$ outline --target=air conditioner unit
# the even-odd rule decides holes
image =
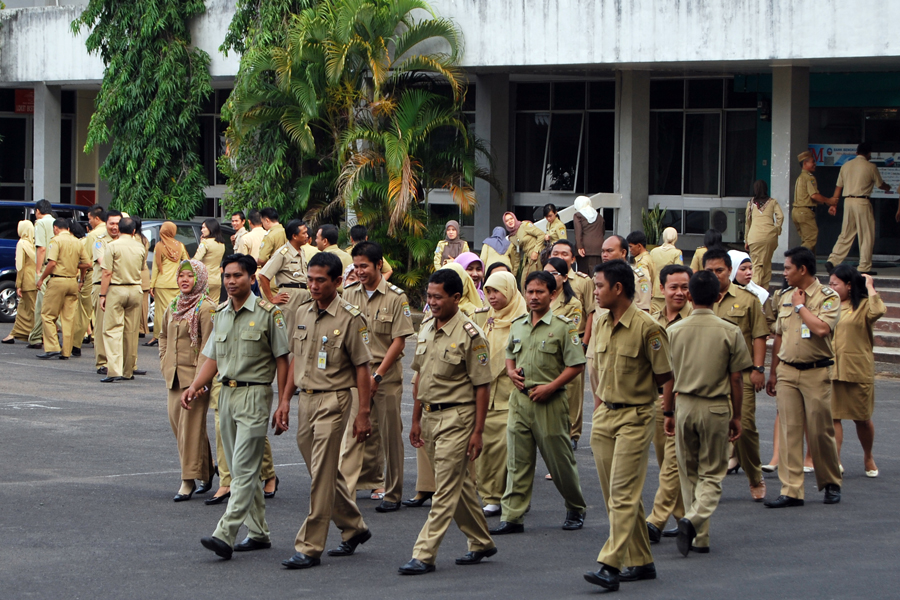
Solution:
[[[739,243],[743,241],[745,214],[743,210],[732,208],[716,208],[710,210],[710,227],[720,232],[724,243]]]

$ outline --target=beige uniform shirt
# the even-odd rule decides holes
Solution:
[[[678,248],[672,247],[664,247],[660,246],[650,251],[649,256],[653,266],[652,281],[652,298],[663,298],[664,295],[660,288],[659,278],[659,274],[664,267],[673,264],[683,265],[683,253]]]
[[[260,226],[252,229],[242,235],[240,241],[235,244],[236,249],[236,253],[252,256],[256,261],[259,257],[261,244],[266,234],[266,230]]]
[[[330,391],[346,390],[357,386],[355,367],[372,362],[372,355],[369,349],[371,338],[366,319],[356,307],[336,295],[327,308],[320,311],[315,300],[310,299],[297,309],[296,326],[291,342],[291,348],[294,355],[294,380],[297,386],[303,390]]]
[[[155,249],[155,253],[163,253],[160,262],[156,261],[156,256],[154,256],[152,276],[150,284],[152,288],[177,289],[177,275],[182,261],[190,259],[184,245],[179,243],[180,247],[180,255],[178,260],[174,261],[166,254],[162,245],[158,243]]]
[[[64,230],[50,240],[47,256],[47,262],[55,261],[56,265],[52,273],[52,277],[62,277],[73,278],[77,276],[79,272],[78,264],[90,264],[90,259],[82,241],[74,236],[68,231]]]
[[[866,197],[870,196],[875,186],[881,186],[884,182],[877,167],[863,156],[858,156],[841,166],[836,186],[843,188],[842,193],[844,197]]]
[[[832,379],[850,382],[870,384],[874,382],[874,357],[873,352],[874,340],[873,331],[874,323],[886,314],[886,307],[880,296],[877,295],[862,299],[858,307],[854,310],[849,300],[841,303],[841,313],[839,321],[834,330],[833,342],[835,355],[835,363]]]
[[[34,223],[35,231],[35,247],[38,248],[43,247],[48,248],[53,237],[53,224],[55,220],[51,215],[45,215]],[[45,255],[44,265],[39,266],[42,268],[49,260]]]
[[[816,179],[812,172],[803,170],[795,183],[794,207],[801,207],[814,208],[816,203],[811,197],[819,192]]]
[[[481,330],[461,312],[457,312],[451,319],[440,328],[436,328],[436,319],[432,319],[420,326],[412,369],[418,376],[418,400],[423,403],[471,403],[475,401],[475,386],[486,385],[492,381],[488,344]]]
[[[365,315],[370,328],[369,348],[373,357],[373,366],[377,367],[383,360],[394,339],[407,337],[415,333],[408,301],[404,292],[399,288],[390,284],[383,277],[370,297],[361,282],[357,282],[344,289],[342,297],[347,302],[354,306]],[[399,366],[399,357],[393,366]]]
[[[648,312],[651,308],[651,301],[652,295],[651,291],[652,281],[647,273],[641,268],[636,266],[632,266],[634,274],[635,290],[635,296],[633,302],[638,309]]]
[[[752,343],[754,339],[768,336],[769,330],[761,304],[756,296],[734,283],[731,283],[722,300],[715,304],[713,310],[717,316],[739,327],[749,349],[752,354]]]
[[[331,245],[324,248],[323,252],[331,253],[339,257],[341,261],[344,272],[353,262],[352,257],[347,253],[342,250],[336,245]]]
[[[210,278],[217,278],[221,273],[221,264],[224,257],[225,249],[225,245],[214,239],[206,238],[201,241],[193,258],[200,261],[206,266]]]
[[[195,309],[199,318],[199,338],[197,346],[191,346],[191,340],[188,319],[174,321],[170,306],[166,308],[159,334],[159,351],[161,372],[168,389],[176,389],[188,387],[207,358],[199,352],[207,343],[213,328],[213,316],[216,311],[216,305],[206,297]]]
[[[583,316],[585,317],[593,312],[595,307],[594,288],[594,284],[593,277],[577,271],[570,267],[568,278],[569,282],[582,306]],[[585,333],[582,329],[581,334]]]
[[[634,266],[639,267],[644,272],[651,282],[656,279],[656,272],[648,251],[646,251],[634,258]]]
[[[775,322],[775,333],[782,336],[780,351],[778,355],[781,361],[793,363],[810,363],[833,358],[832,342],[833,332],[840,318],[841,304],[838,294],[822,284],[816,279],[806,290],[807,297],[805,305],[814,315],[829,326],[830,331],[824,338],[814,334],[805,326],[800,315],[795,312],[791,301],[793,288],[785,289],[779,297],[778,315]]]
[[[667,320],[665,308],[664,310],[654,313],[652,316],[656,321],[658,323],[666,329],[678,322],[679,322],[691,315],[692,307],[691,303],[687,303],[671,322]]]
[[[760,210],[753,201],[749,201],[745,213],[745,241],[748,243],[766,242],[781,235],[784,214],[777,200],[771,197]]]
[[[750,368],[753,364],[741,332],[737,326],[718,317],[709,309],[695,309],[689,317],[671,325],[668,329],[671,357],[674,373],[674,392],[709,398],[727,397],[731,392],[730,374]],[[702,349],[702,360],[698,360],[698,349]]]
[[[131,235],[121,235],[118,239],[109,243],[103,261],[103,269],[112,272],[110,285],[140,285],[142,266],[146,260],[146,250],[142,242],[136,239]]]
[[[548,227],[547,233],[550,237],[550,242],[551,244],[562,239],[567,239],[567,232],[565,224],[558,218]]]
[[[563,304],[565,299],[562,291],[560,291],[556,298],[551,303],[550,310],[553,314],[564,317],[569,320],[576,330],[579,336],[583,336],[585,332],[585,320],[583,307],[577,296],[572,297],[569,302]]]
[[[298,252],[290,243],[286,243],[278,250],[272,256],[258,273],[266,277],[274,288],[288,283],[307,284],[307,263],[302,252]]]
[[[105,223],[101,222],[98,226],[91,230],[86,236],[86,246],[88,247],[92,265],[92,283],[100,283],[102,275],[102,268],[100,263],[105,252],[106,245],[110,240]]]
[[[693,257],[691,263],[690,267],[694,273],[703,270],[703,257],[707,251],[706,246],[697,248]]]
[[[672,372],[669,354],[669,341],[665,331],[652,317],[632,304],[613,328],[612,314],[608,312],[599,316],[594,349],[594,357],[599,383],[595,395],[605,402],[632,404],[649,404],[655,402],[658,396],[656,380],[652,375]]]
[[[266,262],[271,258],[275,251],[287,243],[286,234],[283,225],[276,223],[271,229],[266,232],[260,244],[258,261]]]

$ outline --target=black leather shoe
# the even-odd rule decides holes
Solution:
[[[707,554],[711,551],[709,546],[703,547],[699,547],[691,545],[690,550],[692,552],[698,553],[701,554]]]
[[[278,489],[279,483],[280,481],[276,474],[275,481],[275,487],[274,491],[270,492],[264,492],[264,498],[269,499],[274,498]]]
[[[73,347],[71,352],[71,356],[74,357],[81,357],[81,349],[79,348],[75,348]]]
[[[392,502],[384,500],[375,508],[376,512],[383,513],[394,512],[399,510],[402,505],[398,502]]]
[[[659,543],[662,535],[660,529],[651,523],[647,522],[648,534],[650,543],[653,544]],[[626,570],[631,567],[626,567],[625,571]]]
[[[420,492],[416,494],[422,497],[416,498],[416,497],[402,501],[401,504],[407,507],[422,507],[426,501],[428,501],[433,497],[433,492]]]
[[[134,376],[132,375],[133,376],[125,377],[124,376],[117,378],[121,381],[129,381],[134,380]]]
[[[688,554],[693,541],[696,536],[696,531],[691,521],[686,518],[680,518],[678,522],[679,533],[676,539],[677,548],[685,558]]]
[[[196,489],[194,493],[200,495],[207,493],[211,490],[212,486],[212,478],[207,482],[201,482],[199,486]]]
[[[122,380],[122,378],[120,377],[111,377],[107,376],[107,377],[101,379],[100,382],[105,383],[113,383]]]
[[[494,547],[487,550],[481,551],[471,551],[462,557],[456,559],[455,562],[458,565],[472,565],[480,563],[482,559],[494,556],[497,552],[497,548]]]
[[[583,527],[585,516],[586,513],[581,513],[573,511],[567,511],[566,518],[562,528],[564,530],[577,530]]]
[[[841,498],[841,487],[836,484],[826,484],[825,489],[824,504],[835,504],[840,502]]]
[[[239,552],[255,551],[256,550],[268,549],[272,546],[271,542],[265,542],[256,540],[248,536],[242,541],[234,546],[234,551]]]
[[[214,537],[203,537],[201,540],[201,544],[206,548],[225,560],[230,560],[233,553],[233,548],[221,539]]]
[[[678,528],[676,523],[676,526],[669,529],[662,530],[662,537],[668,538],[672,538],[677,537],[678,533]]]
[[[47,352],[42,354],[36,355],[37,358],[47,360],[45,359],[55,358],[61,355],[61,353],[59,352]]]
[[[0,343],[7,344],[15,344],[15,338],[9,337],[10,338],[5,338],[1,340],[0,339]]]
[[[428,564],[413,558],[407,563],[399,568],[398,571],[401,575],[420,575],[435,571],[435,566],[432,564]]]
[[[173,501],[176,502],[181,502],[190,500],[192,496],[196,490],[196,484],[193,484],[191,491],[187,494],[183,494],[179,493],[174,496]]]
[[[513,523],[505,521],[502,521],[498,527],[488,530],[493,535],[500,535],[522,533],[524,532],[524,524],[520,523]]]
[[[69,356],[65,356],[60,354],[58,357],[59,360],[69,360],[70,357]]]
[[[360,545],[368,541],[372,536],[370,530],[366,530],[346,540],[342,541],[338,548],[326,551],[328,555],[337,557],[342,556],[349,556],[354,554],[356,548]]]
[[[774,500],[765,502],[764,505],[768,508],[780,508],[798,506],[804,506],[804,500],[790,497],[785,495],[780,495]]]
[[[227,493],[217,497],[215,496],[208,499],[203,502],[207,505],[215,505],[220,504],[227,501],[230,497],[230,491]]]
[[[31,349],[35,349],[42,348],[42,343],[38,343],[34,344],[28,344],[26,347],[26,348]]]
[[[657,573],[655,568],[655,564],[652,562],[645,565],[639,566],[626,567],[619,573],[619,580],[625,582],[634,581],[656,579]]]
[[[584,574],[585,580],[592,584],[597,585],[609,590],[614,591],[619,590],[620,580],[620,574],[618,570],[601,563],[601,568],[596,572],[589,572]]]
[[[147,371],[146,370],[138,369],[134,369],[133,371],[133,375],[146,375],[147,373]]]
[[[320,558],[315,558],[307,556],[303,553],[297,552],[289,559],[282,561],[282,564],[289,569],[305,569],[320,565]]]
[[[488,510],[489,509],[485,508],[483,510],[485,517],[492,517],[499,516],[503,513],[501,508],[492,509]]]
[[[101,367],[97,369],[97,374],[101,374],[105,375],[109,372],[108,371],[107,367]]]
[[[825,265],[826,269],[826,270],[829,275],[834,271],[835,267],[830,261],[826,261]]]

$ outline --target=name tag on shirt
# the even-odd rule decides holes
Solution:
[[[801,337],[804,339],[808,339],[811,337],[811,333],[809,327],[804,323],[802,324],[801,325]]]
[[[326,369],[327,363],[327,352],[323,350],[318,353],[317,368],[321,370]]]

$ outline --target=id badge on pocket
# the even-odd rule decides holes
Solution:
[[[801,337],[804,339],[808,339],[811,337],[811,333],[809,328],[804,322],[801,326]]]
[[[321,370],[326,369],[327,363],[327,352],[323,350],[318,353],[317,368]]]

